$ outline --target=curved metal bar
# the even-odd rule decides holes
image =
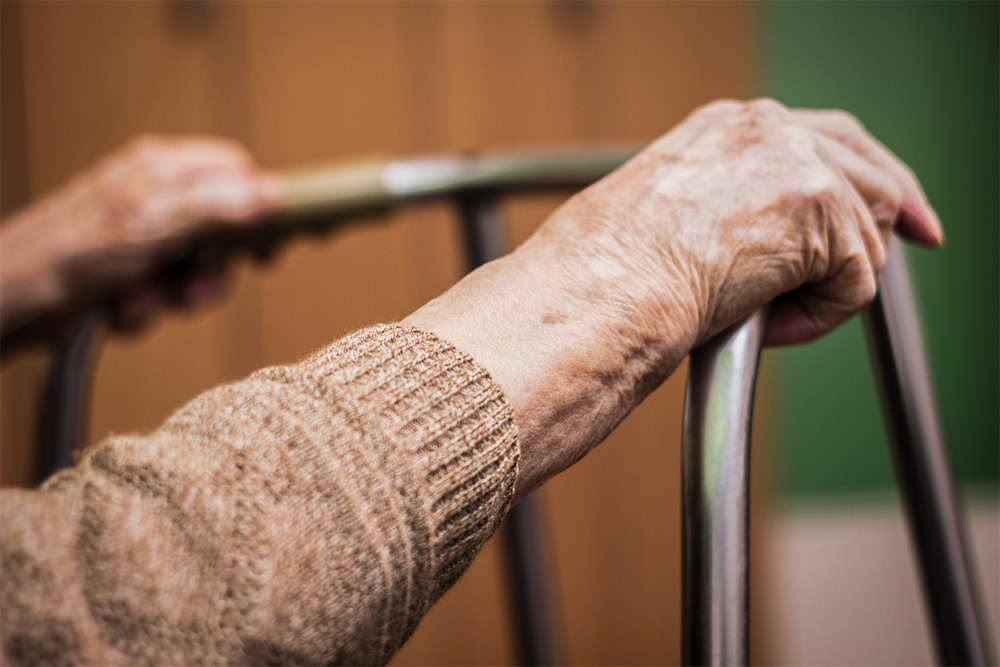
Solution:
[[[749,553],[748,546],[750,437],[755,387],[766,314],[761,310],[711,340],[691,354],[684,412],[682,468],[683,540],[682,573],[682,652],[684,665],[747,665],[749,653],[748,612]]]
[[[978,610],[964,543],[961,516],[953,484],[943,426],[939,413],[919,315],[903,248],[895,241],[890,248],[888,261],[879,279],[879,295],[863,315],[872,365],[880,391],[884,420],[892,447],[900,492],[906,510],[911,536],[918,552],[927,609],[935,631],[938,658],[945,665],[987,665],[984,630]]]
[[[297,169],[285,173],[289,194],[280,218],[293,223],[300,218],[321,215],[356,214],[391,206],[408,201],[480,191],[505,192],[540,190],[575,189],[587,186],[620,166],[634,154],[634,150],[579,150],[558,152],[499,153],[479,155],[446,155],[397,160],[372,159]]]
[[[73,465],[74,454],[83,431],[86,412],[86,396],[91,374],[91,368],[102,320],[101,309],[95,308],[83,314],[79,322],[53,354],[39,414],[36,454],[36,473],[38,482],[43,481],[56,472]]]

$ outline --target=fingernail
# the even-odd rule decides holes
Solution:
[[[901,206],[900,215],[906,217],[912,225],[917,227],[926,233],[926,241],[938,247],[944,243],[944,232],[939,217],[928,203],[905,201]]]

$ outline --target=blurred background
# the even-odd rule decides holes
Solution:
[[[428,153],[648,141],[663,133],[696,106],[719,97],[774,96],[788,105],[847,108],[915,169],[946,226],[947,243],[939,252],[911,251],[939,391],[993,635],[999,638],[998,364],[1000,308],[997,3],[714,3],[540,0],[533,2],[219,2],[214,0],[32,3],[3,0],[0,4],[0,213],[7,216],[139,133],[217,134],[243,141],[265,166],[285,167],[362,155],[405,156]],[[754,447],[752,660],[772,664],[930,664],[931,650],[898,506],[860,326],[855,320],[828,338],[803,348],[766,352]],[[105,340],[93,384],[88,439],[152,428],[194,394],[268,364],[288,362],[359,326],[401,318],[455,282],[466,269],[458,218],[448,204],[431,204],[290,246],[271,269],[239,268],[235,289],[222,305],[204,313],[165,316],[139,335]],[[574,664],[670,664],[680,662],[680,429],[683,367],[589,457],[543,489],[567,659]],[[463,579],[432,611],[393,664],[509,664],[515,660],[501,554],[492,542]],[[4,485],[30,485],[36,409],[49,355],[38,349],[5,361],[0,373],[0,479]],[[523,240],[560,201],[537,196],[504,203],[511,241]]]

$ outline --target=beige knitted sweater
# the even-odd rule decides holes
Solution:
[[[2,491],[2,649],[5,663],[185,664],[206,663],[385,663],[409,636],[430,605],[455,581],[504,517],[511,501],[519,453],[511,410],[499,386],[469,356],[431,334],[391,324],[360,331],[294,365],[262,370],[241,382],[214,389],[193,400],[149,436],[115,436],[94,447],[76,467],[52,477],[39,491]]]

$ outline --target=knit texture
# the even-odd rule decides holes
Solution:
[[[76,467],[52,477],[39,491],[2,491],[2,647],[5,663],[193,664],[210,663],[303,663],[382,664],[401,646],[432,603],[458,578],[509,510],[516,475],[518,448],[511,410],[499,386],[469,356],[431,334],[392,324],[359,331],[295,365],[263,369],[245,380],[209,391],[185,406],[149,436],[115,436],[94,447]]]

